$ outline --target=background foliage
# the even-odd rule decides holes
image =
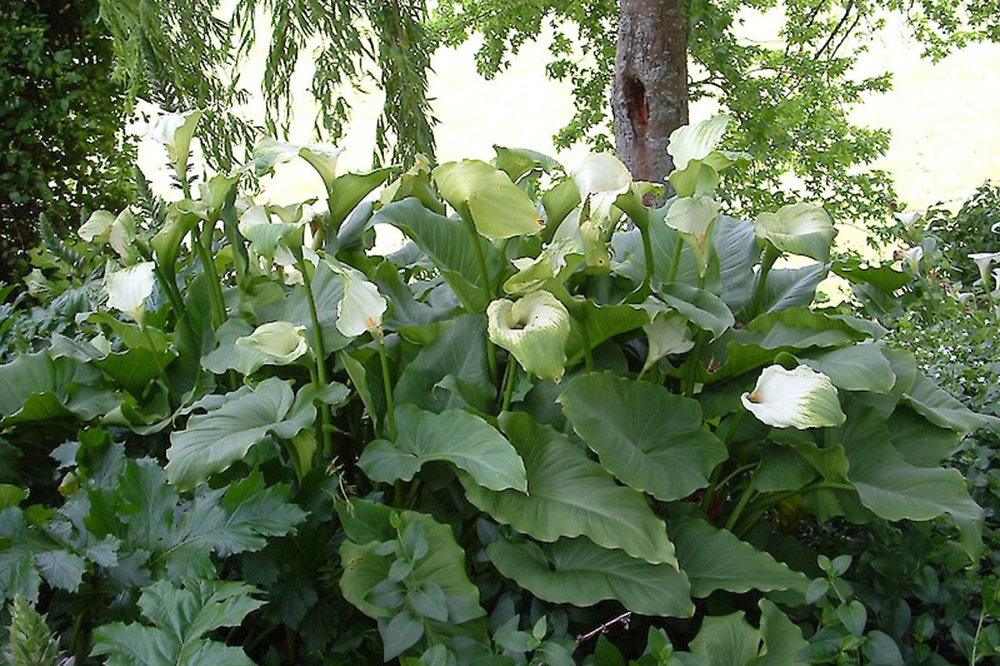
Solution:
[[[0,14],[0,275],[6,280],[25,274],[29,265],[28,251],[37,243],[39,218],[44,215],[57,234],[75,228],[93,209],[121,205],[130,197],[130,175],[135,153],[134,143],[122,132],[129,112],[124,89],[110,78],[114,59],[111,39],[98,19],[98,0],[72,0],[67,2],[27,1],[6,3]]]

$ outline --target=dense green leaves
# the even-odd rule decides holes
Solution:
[[[411,405],[404,405],[395,411],[398,435],[395,441],[377,440],[367,445],[357,465],[374,481],[391,482],[401,479],[409,482],[424,463],[432,461],[447,461],[469,474],[478,484],[495,491],[510,489],[525,492],[527,488],[524,465],[513,447],[502,435],[480,418],[460,410],[448,410],[438,414],[423,411]]]
[[[169,481],[184,488],[190,488],[214,473],[222,471],[245,456],[252,446],[263,441],[271,434],[280,439],[290,439],[315,421],[315,408],[309,399],[296,400],[289,383],[275,378],[263,381],[253,390],[241,389],[226,395],[204,414],[192,415],[185,429],[171,435],[171,446],[167,454],[169,461],[166,470]]]
[[[668,564],[652,564],[632,558],[619,551],[603,549],[582,537],[574,539],[563,539],[543,549],[533,544],[495,541],[488,548],[490,559],[502,574],[511,578],[540,598],[559,603],[571,603],[577,606],[590,606],[606,599],[615,599],[628,609],[641,614],[680,617],[690,617],[695,607],[688,596],[689,588],[687,577]]]
[[[611,476],[569,441],[566,436],[536,422],[527,414],[505,413],[500,418],[501,427],[523,460],[527,473],[527,494],[514,491],[492,492],[462,477],[468,500],[500,522],[542,541],[552,542],[562,537],[586,536],[591,541],[605,548],[620,549],[632,556],[654,563],[676,564],[673,546],[667,538],[664,524],[653,512],[639,493],[616,484]]]

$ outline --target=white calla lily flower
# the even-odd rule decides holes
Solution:
[[[570,237],[556,238],[540,252],[536,259],[527,258],[514,261],[515,266],[519,269],[518,273],[510,277],[503,285],[504,291],[510,294],[525,293],[541,288],[550,278],[563,280],[578,267],[584,252],[580,238]]]
[[[915,228],[916,223],[923,217],[922,213],[914,211],[907,212],[897,212],[893,214],[896,220],[901,223],[908,232],[912,234]]]
[[[126,264],[139,258],[139,254],[134,246],[136,235],[136,219],[130,210],[126,208],[115,219],[111,226],[108,241],[111,246]]]
[[[132,266],[106,274],[104,288],[108,296],[107,305],[128,315],[141,326],[144,324],[144,301],[152,294],[155,283],[154,270],[156,265],[152,262],[142,262]]]
[[[691,247],[699,264],[700,271],[704,274],[707,264],[708,239],[711,226],[718,215],[720,206],[710,195],[677,198],[669,207],[665,220],[666,224],[680,233],[685,242]]]
[[[535,291],[514,302],[504,299],[493,301],[487,309],[489,338],[493,343],[511,353],[525,371],[544,379],[550,379],[558,382],[563,376],[567,360],[565,349],[570,333],[570,316],[562,303],[547,291]]]
[[[754,390],[741,396],[743,406],[763,423],[778,428],[793,427],[799,429],[841,426],[847,419],[840,406],[837,390],[828,376],[803,365],[789,371],[779,365],[773,365],[764,369],[758,379]]]
[[[238,338],[235,342],[235,346],[240,372],[245,375],[250,375],[264,365],[274,365],[283,366],[293,363],[308,352],[308,345],[304,334],[305,326],[296,326],[284,320],[260,325],[250,335]]]
[[[171,163],[174,167],[179,178],[184,179],[186,175],[191,143],[198,124],[203,115],[203,110],[194,110],[181,113],[164,114],[155,120],[147,136],[165,146]]]
[[[985,289],[989,290],[991,286],[990,281],[992,263],[1000,259],[1000,251],[993,253],[977,253],[969,254],[968,258],[972,260],[977,266]]]
[[[784,206],[775,213],[761,213],[755,220],[755,231],[758,238],[771,244],[779,250],[793,254],[806,256],[821,262],[829,261],[830,249],[837,232],[828,213],[821,207],[806,203],[797,203]]]
[[[107,210],[97,210],[91,214],[87,221],[79,227],[77,234],[86,242],[92,242],[96,239],[106,240],[112,226],[115,221],[115,216]]]
[[[667,151],[673,159],[674,167],[677,171],[685,170],[692,160],[703,160],[713,153],[721,140],[730,121],[730,117],[726,115],[719,115],[713,118],[701,122],[680,127],[670,134]]]
[[[924,255],[924,250],[922,246],[915,246],[903,252],[903,256],[914,275],[920,275],[920,265]]]
[[[343,278],[344,294],[337,306],[337,318],[336,325],[339,332],[346,337],[354,338],[370,331],[375,336],[381,336],[382,318],[388,307],[388,303],[378,290],[377,286],[366,279],[363,273],[349,266],[344,265],[330,258],[326,258],[327,264]]]
[[[687,318],[677,313],[662,313],[642,327],[648,338],[648,348],[647,357],[643,369],[644,373],[661,359],[668,355],[685,353],[691,350],[695,344],[694,340],[690,337]]]

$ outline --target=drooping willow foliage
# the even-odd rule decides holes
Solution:
[[[429,7],[427,0],[239,0],[227,15],[221,0],[100,0],[119,53],[118,72],[127,82],[133,97],[147,98],[168,110],[204,108],[214,129],[206,145],[211,165],[225,169],[239,159],[233,154],[265,132],[275,137],[287,132],[293,117],[292,78],[299,68],[314,67],[309,91],[317,103],[316,135],[334,143],[343,135],[351,112],[347,94],[354,88],[385,93],[384,109],[376,125],[375,162],[411,165],[418,152],[433,157],[435,120],[427,93],[432,54],[440,47],[458,46],[477,36],[483,39],[476,55],[478,71],[488,79],[503,71],[522,45],[545,35],[549,41],[550,60],[543,65],[548,77],[571,85],[576,111],[553,139],[559,148],[583,141],[600,150],[612,149],[610,103],[618,27],[617,0],[576,3],[563,0],[442,0]],[[860,221],[881,220],[899,205],[888,174],[871,166],[889,149],[890,132],[852,123],[849,109],[869,95],[886,92],[892,85],[890,73],[856,77],[852,68],[878,31],[892,18],[901,16],[929,58],[937,59],[972,42],[1000,39],[1000,23],[993,0],[746,0],[685,0],[691,58],[689,93],[692,100],[709,98],[736,120],[730,143],[756,158],[742,176],[727,182],[719,195],[731,213],[754,214],[805,198],[821,198],[835,217]],[[269,34],[262,89],[264,104],[263,128],[228,110],[248,102],[254,82],[239,76],[259,36]],[[748,40],[744,19],[752,13],[782,12],[773,41]],[[525,91],[524,108],[530,108],[530,91]]]

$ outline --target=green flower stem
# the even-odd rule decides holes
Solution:
[[[381,366],[384,391],[386,402],[388,431],[391,439],[395,440],[397,433],[394,409],[394,400],[388,361],[384,339],[379,331],[376,335],[379,346],[379,354]]]
[[[819,490],[827,489],[850,490],[855,490],[853,485],[846,483],[840,483],[821,480],[807,485],[800,489],[770,494],[751,504],[747,516],[736,532],[737,536],[743,535],[756,524],[767,510],[786,499],[807,494]]]
[[[643,246],[646,268],[646,273],[645,286],[649,287],[654,273],[654,259],[649,230],[648,220],[643,224],[639,225]],[[671,271],[676,275],[676,271],[671,266]],[[671,277],[671,282],[674,280]]]
[[[679,232],[676,233],[677,241],[673,250],[671,260],[667,282],[667,284],[671,284],[675,282],[678,271],[684,241]]]
[[[318,391],[324,389],[328,384],[326,368],[326,356],[318,314],[311,284],[307,263],[304,258],[300,257],[297,262],[303,278],[303,284],[306,291],[310,314],[313,326],[313,348],[316,370],[313,379]],[[323,441],[324,453],[327,457],[332,456],[333,452],[332,434],[329,429],[330,415],[327,405],[321,403],[319,407],[320,415],[319,433]]]
[[[475,250],[483,282],[483,292],[488,303],[495,299],[495,293],[492,286],[485,258],[480,242],[481,237],[476,230],[474,224],[471,219],[465,220],[469,231],[472,244]],[[498,378],[498,368],[495,345],[487,339],[487,356],[489,372],[491,382],[495,384]]]
[[[214,262],[206,242],[206,237],[209,243],[211,239],[209,224],[206,220],[202,233],[202,239],[193,238],[193,244],[209,283],[207,287],[212,314],[213,328],[217,329],[226,320],[226,312],[220,279],[215,268]]]
[[[754,493],[752,481],[749,481],[728,519],[725,525],[725,530],[732,531],[738,520],[748,503],[751,497]]]
[[[775,248],[772,244],[767,243],[761,262],[761,269],[758,280],[752,300],[751,311],[753,316],[757,316],[769,272],[777,259],[780,255],[780,251]]]
[[[517,362],[513,355],[509,355],[505,374],[503,400],[501,408],[501,413],[509,410],[512,398],[513,390],[516,378],[517,366]]]

